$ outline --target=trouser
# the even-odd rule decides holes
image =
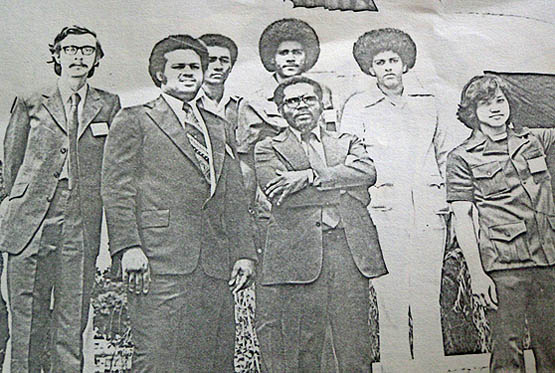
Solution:
[[[498,298],[498,309],[489,313],[490,326],[492,331],[492,351],[490,365],[490,371],[507,373],[514,372],[525,372],[523,352],[523,341],[525,329],[525,319],[527,320],[531,339],[531,346],[535,356],[536,364],[536,371],[540,373],[555,372],[555,267],[551,267],[502,270],[489,273],[495,284]]]
[[[67,187],[67,180],[61,180],[58,185],[53,199],[43,222],[27,247],[21,254],[8,256],[8,287],[12,319],[11,337],[12,337],[11,372],[63,372],[75,373],[82,370],[83,359],[82,352],[82,334],[87,324],[90,297],[94,281],[95,259],[84,254],[84,236],[80,214],[75,200],[76,196]]]
[[[128,298],[133,340],[135,347],[132,366],[132,372],[164,373],[168,372],[193,373],[212,372],[233,372],[234,344],[235,333],[233,299],[227,281],[207,276],[199,265],[191,275],[153,275],[149,293],[145,295],[129,294]]]
[[[444,354],[440,309],[440,295],[441,275],[445,238],[445,226],[440,216],[432,216],[426,220],[431,220],[414,225],[404,215],[397,216],[391,211],[372,211],[371,215],[377,227],[381,248],[389,274],[372,281],[377,294],[379,318],[380,361],[384,371],[394,373],[407,371],[407,365],[414,355],[414,361],[411,366],[424,365],[419,368],[431,371],[439,368],[440,361]],[[409,308],[412,316],[413,328],[413,350],[411,351],[409,337]]]
[[[294,372],[319,372],[327,321],[331,326],[332,343],[340,372],[371,372],[370,333],[368,323],[369,300],[368,293],[368,279],[363,276],[356,266],[349,249],[343,229],[336,229],[323,233],[323,261],[320,276],[313,282],[308,284],[256,285],[257,307],[257,334],[260,342],[263,370],[273,373]]]

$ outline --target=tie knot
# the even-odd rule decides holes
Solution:
[[[315,137],[315,135],[312,131],[305,133],[301,133],[301,140],[307,143],[309,143],[313,136]]]
[[[71,97],[72,102],[72,106],[78,106],[81,100],[81,98],[79,94],[77,93],[73,93]]]
[[[192,108],[190,104],[188,103],[184,103],[182,108],[185,113],[190,114],[192,112]]]

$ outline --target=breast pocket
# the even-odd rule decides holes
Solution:
[[[503,263],[520,262],[528,260],[531,258],[530,254],[528,250],[528,245],[526,239],[526,235],[527,229],[524,221],[500,225],[491,227],[488,229],[489,237],[498,253],[499,261]]]
[[[472,170],[473,176],[479,189],[481,190],[484,196],[487,196],[508,191],[509,187],[504,173],[502,163],[497,161],[494,161],[474,167]]]
[[[531,152],[523,153],[523,157],[525,158],[529,171],[535,183],[540,183],[546,180],[550,180],[551,178],[548,169],[545,156],[540,150],[536,150]]]

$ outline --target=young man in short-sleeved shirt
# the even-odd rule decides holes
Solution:
[[[473,78],[464,88],[458,114],[460,120],[474,131],[472,135],[449,154],[447,164],[447,199],[454,213],[457,238],[466,259],[471,277],[473,291],[479,302],[493,310],[490,317],[493,343],[490,372],[524,372],[523,339],[526,318],[530,332],[538,372],[555,372],[555,356],[554,347],[555,313],[552,306],[555,300],[555,207],[552,194],[551,177],[546,162],[547,156],[555,151],[555,129],[530,129],[518,127],[510,123],[510,106],[505,83],[498,77],[487,75]],[[473,209],[478,213],[478,226],[473,222]]]

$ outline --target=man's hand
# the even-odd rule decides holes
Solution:
[[[477,273],[471,274],[471,284],[472,292],[476,301],[484,307],[496,310],[498,301],[496,289],[495,284],[491,278],[487,274],[482,271],[481,273]]]
[[[309,178],[313,171],[310,169],[299,171],[288,171],[276,170],[277,177],[271,180],[265,187],[264,192],[272,202],[278,195],[277,205],[280,205],[283,200],[289,195],[305,188],[309,183]]]
[[[255,272],[255,264],[253,260],[249,259],[240,259],[235,262],[232,270],[231,277],[229,284],[231,290],[234,294],[243,289],[248,287],[252,282],[254,278]]]
[[[151,280],[150,269],[148,259],[140,247],[134,247],[125,251],[122,258],[122,265],[123,281],[128,283],[128,289],[130,292],[134,292],[138,295],[142,293],[146,294],[148,293]]]

